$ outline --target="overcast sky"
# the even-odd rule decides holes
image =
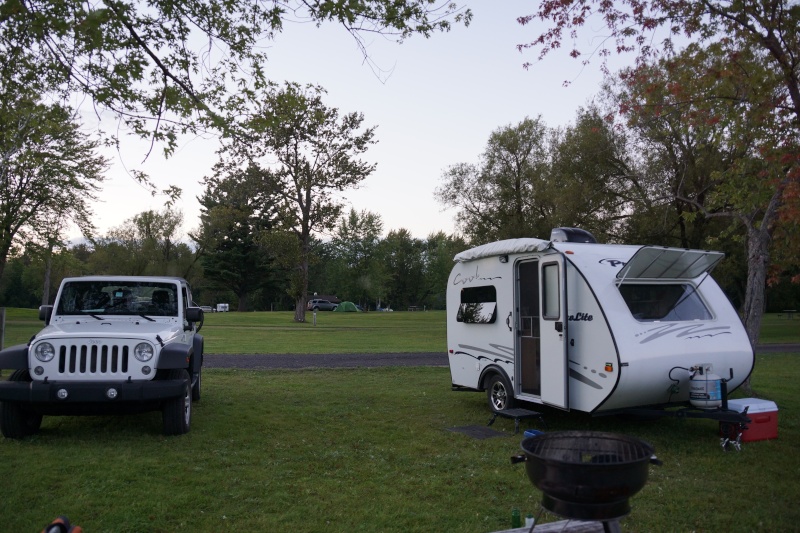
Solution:
[[[492,130],[540,115],[550,128],[574,122],[575,112],[597,94],[601,78],[598,61],[582,70],[580,61],[569,58],[564,48],[537,64],[535,52],[518,53],[515,45],[535,39],[538,28],[520,26],[515,19],[536,9],[530,0],[468,1],[475,17],[469,27],[460,26],[445,34],[434,34],[429,40],[416,36],[399,45],[376,35],[367,44],[371,60],[384,72],[380,77],[364,60],[352,37],[335,24],[317,28],[310,24],[289,24],[270,46],[268,72],[273,80],[320,84],[328,91],[325,104],[343,112],[363,112],[366,125],[375,125],[378,143],[370,148],[364,159],[377,163],[377,170],[357,189],[342,196],[349,207],[381,214],[385,235],[392,229],[407,228],[415,238],[424,238],[435,231],[454,232],[454,211],[445,211],[432,197],[445,169],[460,162],[477,162]],[[153,198],[127,174],[126,169],[144,169],[159,187],[175,184],[184,190],[177,207],[184,213],[184,235],[198,226],[199,206],[196,197],[202,194],[201,179],[208,174],[215,160],[216,140],[183,138],[176,155],[165,161],[156,150],[142,163],[149,146],[132,138],[124,139],[122,157],[114,153],[100,202],[95,207],[95,222],[101,234],[146,209],[162,209],[164,198]],[[522,66],[527,60],[535,63],[528,71]],[[562,82],[572,80],[567,88]]]

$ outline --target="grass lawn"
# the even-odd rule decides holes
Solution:
[[[257,372],[225,370],[206,371],[203,400],[195,406],[192,432],[182,437],[161,437],[159,413],[122,417],[46,417],[40,434],[24,441],[0,440],[0,513],[7,531],[38,531],[50,520],[63,513],[89,531],[495,531],[508,527],[512,507],[536,513],[542,495],[528,482],[523,465],[511,465],[509,458],[519,452],[520,435],[514,436],[512,420],[500,419],[492,426],[504,435],[479,441],[447,428],[486,424],[489,415],[483,394],[451,393],[447,368],[382,368],[370,369]],[[626,531],[794,531],[800,521],[797,443],[800,439],[800,404],[795,385],[800,379],[800,364],[795,354],[760,355],[753,381],[757,390],[780,405],[779,439],[745,444],[742,452],[723,452],[718,444],[717,425],[711,421],[664,419],[649,423],[545,411],[549,430],[580,429],[615,431],[651,442],[664,466],[651,466],[647,486],[631,500],[633,512],[621,522]],[[545,513],[546,522],[558,519]]]
[[[428,312],[352,313],[318,312],[316,326],[311,312],[307,314],[307,323],[295,323],[291,312],[207,313],[202,331],[205,341],[205,352],[211,354],[248,353],[273,354],[293,353],[310,354],[339,353],[367,353],[446,352],[446,316],[444,311],[426,311]],[[5,347],[26,342],[42,328],[36,309],[7,309]],[[762,323],[761,343],[800,343],[800,317],[790,320],[777,314],[766,314]]]
[[[509,528],[512,507],[536,514],[542,495],[529,483],[523,465],[511,465],[509,458],[519,452],[520,435],[513,435],[513,421],[499,418],[492,427],[504,435],[479,441],[448,428],[486,424],[490,416],[484,395],[451,392],[448,368],[421,368],[261,371],[206,369],[202,402],[195,404],[192,432],[180,437],[162,437],[160,413],[115,417],[45,417],[40,434],[22,441],[0,439],[0,516],[7,531],[36,531],[62,513],[91,533],[107,531],[452,531],[485,532]],[[631,501],[633,512],[620,523],[625,531],[791,531],[800,525],[800,485],[796,481],[800,471],[800,402],[796,385],[800,379],[800,357],[796,354],[758,354],[752,382],[757,393],[779,404],[779,439],[745,444],[741,452],[722,452],[713,421],[666,419],[644,422],[544,410],[549,431],[571,429],[614,431],[650,441],[664,465],[650,467],[649,483]],[[370,345],[394,346],[384,351],[436,351],[444,349],[444,314],[399,312],[356,315],[319,312],[317,329],[329,332],[325,351],[362,352]],[[315,332],[311,324],[293,324],[287,313],[210,314],[205,330],[207,347],[231,345],[243,354],[245,331],[283,348],[266,351],[317,353],[303,343]],[[9,316],[14,325],[6,334],[7,346],[16,329],[39,331],[35,313]],[[796,325],[785,319],[786,335],[778,322],[778,342],[798,342]],[[420,346],[416,350],[396,348],[405,345]],[[546,522],[559,519],[544,513]]]

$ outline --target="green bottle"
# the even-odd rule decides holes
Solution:
[[[518,508],[513,508],[512,511],[511,527],[514,528],[518,528],[522,527],[522,523],[520,511]]]

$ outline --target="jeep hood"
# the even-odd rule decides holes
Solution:
[[[183,327],[174,318],[167,321],[155,321],[151,322],[143,318],[133,317],[106,319],[97,320],[90,317],[71,318],[67,319],[59,317],[52,324],[47,326],[36,335],[35,340],[41,340],[47,337],[52,338],[82,338],[86,337],[103,338],[139,338],[151,340],[157,343],[156,336],[158,336],[164,344],[183,333]]]

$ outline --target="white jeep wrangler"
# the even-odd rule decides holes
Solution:
[[[190,430],[192,402],[200,400],[203,357],[203,337],[198,334],[203,322],[203,310],[193,305],[190,289],[185,280],[171,277],[92,276],[63,279],[54,306],[42,306],[38,313],[46,326],[25,345],[13,346],[0,352],[0,369],[16,369],[7,381],[0,381],[0,428],[5,437],[18,439],[38,432],[44,415],[88,415],[129,413],[161,409],[164,435],[184,434]]]

